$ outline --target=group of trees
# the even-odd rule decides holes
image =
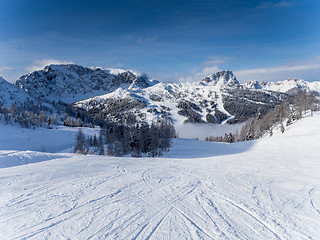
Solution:
[[[275,126],[279,126],[283,134],[285,130],[285,125],[287,126],[291,124],[293,121],[301,119],[304,113],[310,110],[311,116],[314,111],[318,110],[318,106],[317,99],[314,92],[299,91],[293,100],[292,104],[285,100],[275,107],[264,114],[260,107],[256,112],[256,117],[248,120],[244,125],[239,133],[227,133],[223,136],[213,137],[208,137],[204,140],[208,141],[221,142],[226,142],[230,143],[234,142],[251,140],[260,138],[267,133],[271,136],[273,133],[273,129]]]
[[[46,127],[50,128],[54,125],[57,124],[58,118],[57,114],[51,115],[46,114],[46,113],[41,106],[36,105],[31,108],[26,108],[22,106],[24,105],[18,106],[16,104],[12,104],[9,108],[4,104],[3,104],[0,109],[0,121],[3,117],[5,124],[11,124],[18,123],[21,127],[26,128]]]
[[[207,137],[206,136],[205,141],[218,142],[223,142],[232,143],[238,140],[238,134],[236,133],[237,134],[229,133],[225,133],[225,135],[224,136],[220,136],[214,137],[213,136]]]
[[[130,154],[134,157],[140,157],[144,155],[155,157],[157,156],[161,156],[163,152],[169,150],[171,145],[171,140],[175,135],[175,131],[171,121],[164,119],[162,121],[150,124],[146,122],[135,124],[137,125],[128,125],[121,123],[107,123],[101,130],[98,138],[95,136],[86,138],[80,129],[77,135],[76,140],[75,152],[81,154],[86,154],[90,153],[102,155],[121,156]]]
[[[52,128],[53,125],[62,124],[65,126],[74,127],[92,127],[99,124],[99,123],[91,118],[84,112],[80,110],[75,110],[69,105],[62,102],[54,102],[56,101],[38,103],[31,99],[32,100],[28,99],[24,102],[19,104],[13,103],[9,106],[1,102],[0,103],[0,120],[4,119],[5,124],[13,124],[17,123],[24,128],[30,128],[43,127]]]

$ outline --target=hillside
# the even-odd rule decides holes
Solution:
[[[320,140],[320,116],[318,112],[312,117],[307,117],[289,126],[285,132],[275,131],[273,136],[254,141],[232,144],[223,144],[180,139],[176,139],[172,150],[160,158],[119,158],[103,156],[84,156],[65,154],[48,154],[50,160],[32,164],[0,169],[0,239],[45,239],[49,238],[108,239],[176,239],[180,238],[191,239],[319,239],[320,217],[320,168],[318,144]],[[25,156],[35,160],[45,158],[41,152],[14,152],[16,158]],[[1,159],[9,158],[12,151],[1,150]]]

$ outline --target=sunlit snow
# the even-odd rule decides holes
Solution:
[[[0,221],[0,239],[234,239],[320,239],[320,151],[319,147],[320,135],[320,114],[308,117],[290,126],[282,135],[280,131],[275,131],[272,137],[268,136],[260,140],[233,144],[214,143],[176,138],[173,149],[162,158],[121,158],[102,156],[83,156],[64,153],[44,153],[25,151],[4,150],[0,151]],[[33,162],[43,161],[25,165],[26,161],[21,161],[19,166],[6,168],[4,164],[13,159],[29,159]],[[0,145],[4,146],[4,141],[2,137]],[[36,129],[33,134],[44,130]]]

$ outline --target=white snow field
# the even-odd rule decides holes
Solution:
[[[277,130],[272,137],[267,136],[261,140],[234,144],[223,144],[181,139],[175,140],[173,149],[161,158],[119,158],[103,156],[81,156],[68,153],[45,153],[26,151],[0,150],[0,165],[12,157],[26,159],[41,160],[42,162],[10,167],[0,167],[0,239],[260,239],[320,239],[320,117],[319,113],[312,117],[308,117],[292,125],[282,134]]]

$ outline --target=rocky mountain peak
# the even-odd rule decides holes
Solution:
[[[203,79],[201,82],[207,85],[213,85],[222,87],[227,86],[238,86],[240,85],[238,81],[234,75],[232,71],[226,70],[228,71],[223,71],[217,72]]]

